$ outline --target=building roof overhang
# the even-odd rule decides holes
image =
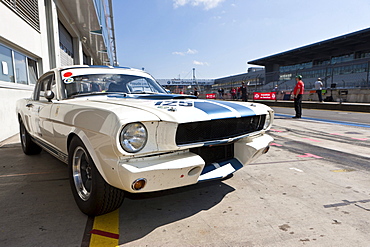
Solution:
[[[102,34],[102,29],[101,20],[99,18],[97,10],[93,0],[85,0],[81,1],[69,0],[65,0],[61,1],[57,1],[58,8],[62,13],[62,18],[59,18],[65,23],[66,21],[68,25],[65,25],[66,29],[72,33],[78,30],[78,34],[85,52],[94,59],[96,63],[103,64],[110,64],[110,59],[107,52],[110,48],[104,38]]]
[[[370,41],[370,28],[369,28],[358,31],[337,37],[294,49],[273,55],[253,60],[248,62],[248,64],[258,65],[265,66],[271,64],[278,64],[282,66],[311,61],[317,59],[329,59],[333,56],[335,56],[352,53],[358,50],[363,49],[369,49],[368,45]]]

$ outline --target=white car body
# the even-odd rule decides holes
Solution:
[[[67,87],[74,82],[85,74],[122,74],[150,78],[152,77],[143,71],[126,68],[76,66],[72,67],[55,69],[42,76],[39,80],[32,98],[18,100],[17,105],[17,113],[26,130],[35,143],[67,164],[68,162],[70,136],[77,136],[85,146],[100,174],[108,184],[116,188],[133,193],[157,191],[194,184],[200,181],[225,177],[253,161],[266,151],[273,139],[265,133],[271,126],[274,114],[272,109],[262,104],[235,101],[231,102],[199,99],[192,97],[168,94],[166,92],[159,94],[137,94],[133,93],[111,94],[106,93],[79,95],[79,97],[67,97]],[[147,131],[147,138],[142,149],[136,152],[128,152],[122,146],[120,136],[124,127],[131,123],[141,123]],[[226,127],[231,123],[242,120],[257,128],[243,133],[232,133],[231,138]],[[52,100],[37,96],[41,90],[46,95],[49,91],[53,92]],[[217,137],[202,139],[202,133],[209,131]],[[138,180],[143,180],[146,184],[138,189],[132,185]],[[51,78],[52,82],[48,84],[50,88],[43,88],[44,78]],[[211,160],[214,153],[228,153],[216,160]],[[193,130],[200,132],[192,138]],[[219,130],[208,130],[219,126]],[[224,133],[218,138],[218,132]]]

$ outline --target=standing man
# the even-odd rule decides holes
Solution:
[[[199,97],[199,92],[196,86],[194,89],[194,95],[197,97]]]
[[[237,89],[233,88],[231,90],[232,99],[235,100],[236,98],[236,90]]]
[[[315,88],[318,96],[319,102],[323,102],[322,97],[322,90],[323,84],[321,78],[318,78],[316,82],[315,83]]]
[[[247,92],[247,87],[243,81],[242,84],[242,85],[240,89],[241,93],[242,101],[247,102],[247,96],[248,90]]]
[[[223,88],[219,88],[218,91],[220,100],[221,99],[223,99],[224,91],[224,89]]]
[[[292,118],[301,118],[302,114],[302,98],[304,91],[304,84],[302,80],[302,76],[301,75],[297,75],[296,78],[297,83],[296,84],[293,91],[294,100],[294,104],[296,115]]]

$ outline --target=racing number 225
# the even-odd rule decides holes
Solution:
[[[191,107],[193,106],[193,102],[177,101],[159,101],[154,104],[157,106],[178,106]]]

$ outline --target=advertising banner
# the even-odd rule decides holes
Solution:
[[[206,99],[216,99],[216,94],[214,93],[210,94],[206,94]]]
[[[214,83],[214,79],[197,79],[196,81],[193,79],[155,79],[163,86],[186,86],[192,85],[197,86],[202,86],[213,85]]]
[[[276,98],[276,92],[266,92],[262,93],[258,92],[254,92],[254,100],[275,100]]]

